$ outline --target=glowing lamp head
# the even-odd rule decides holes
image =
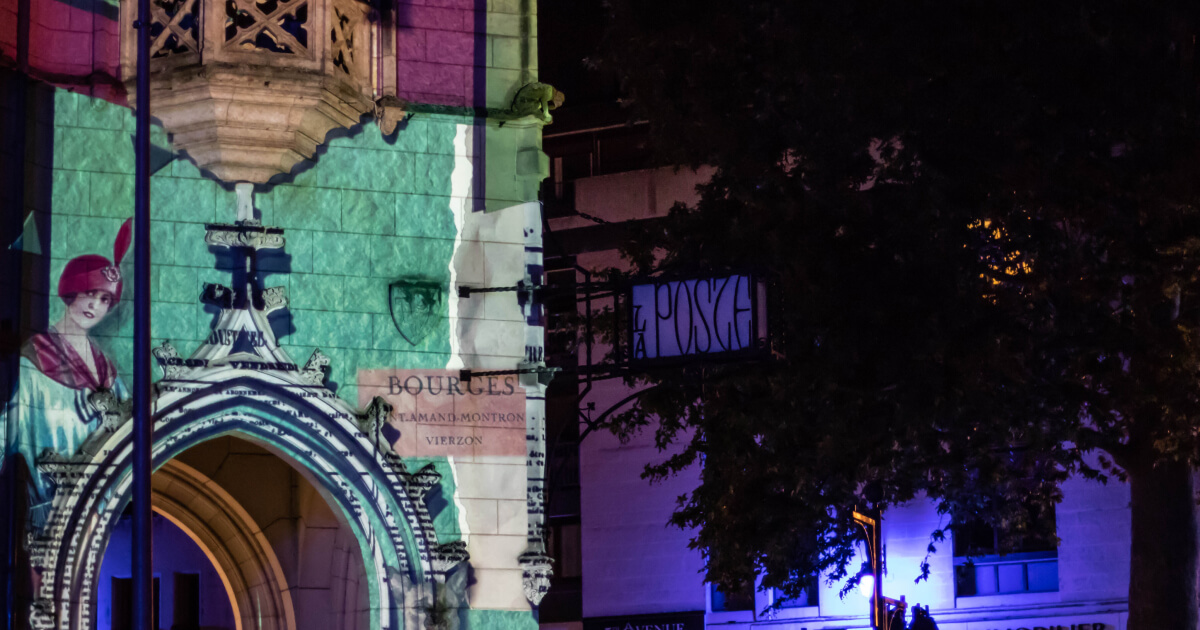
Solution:
[[[871,598],[874,593],[874,576],[868,573],[861,576],[858,585],[858,589],[861,596],[865,598]]]

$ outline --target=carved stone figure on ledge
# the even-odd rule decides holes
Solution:
[[[550,84],[535,82],[521,87],[514,98],[510,111],[513,119],[529,116],[533,116],[547,124],[552,123],[551,111],[561,106],[565,100],[564,93],[556,89]]]

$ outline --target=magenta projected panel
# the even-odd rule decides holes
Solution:
[[[524,456],[526,452],[526,435],[525,394],[514,375],[479,377],[465,383],[460,380],[460,372],[453,370],[368,369],[359,371],[359,403],[365,406],[377,395],[392,405],[387,436],[397,454],[404,456]]]

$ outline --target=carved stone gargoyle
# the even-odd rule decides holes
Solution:
[[[516,94],[509,110],[503,118],[515,119],[532,116],[547,124],[552,122],[551,111],[561,106],[565,100],[565,94],[549,84],[538,82],[534,82],[522,86]]]

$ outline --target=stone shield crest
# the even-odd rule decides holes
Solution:
[[[442,283],[406,280],[401,280],[389,284],[389,301],[392,318],[398,332],[413,346],[417,345],[445,321],[445,292]]]

